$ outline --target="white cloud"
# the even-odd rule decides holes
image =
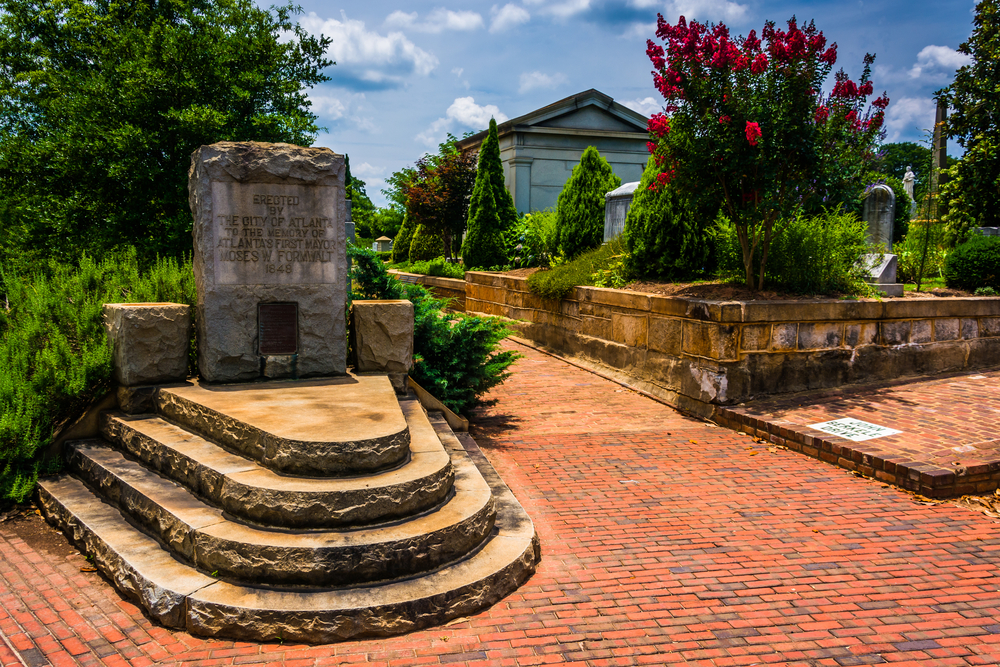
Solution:
[[[656,113],[663,111],[663,106],[660,101],[652,97],[645,97],[647,98],[624,101],[620,101],[622,105],[648,117]]]
[[[565,19],[586,11],[590,8],[590,0],[562,0],[564,1],[544,7],[543,13],[551,15],[561,19]]]
[[[523,93],[535,89],[552,89],[568,82],[566,76],[561,73],[557,73],[550,75],[537,71],[525,72],[520,75],[520,80],[519,93]]]
[[[440,63],[435,56],[419,48],[399,32],[391,32],[384,36],[366,29],[363,21],[349,20],[342,11],[342,20],[321,18],[315,12],[311,12],[299,21],[304,29],[313,34],[322,34],[332,39],[327,55],[337,62],[338,67],[358,68],[360,80],[376,83],[391,81],[401,82],[404,78],[398,73],[402,67],[408,73],[412,71],[421,76],[426,76]]]
[[[415,137],[416,140],[431,147],[435,146],[445,139],[445,135],[457,124],[473,130],[481,130],[487,127],[491,118],[495,118],[499,124],[509,119],[494,105],[480,105],[475,103],[474,98],[470,96],[455,99],[446,112],[446,117],[435,120],[426,130]]]
[[[703,20],[711,20],[737,23],[747,18],[749,6],[728,0],[670,0],[667,4],[669,9],[665,14],[671,14],[675,16],[684,16],[688,19],[696,18]]]
[[[364,180],[366,179],[379,178],[383,177],[387,171],[385,167],[376,167],[367,162],[364,162],[359,165],[352,165],[352,174]]]
[[[950,77],[955,70],[972,62],[972,57],[945,46],[928,45],[919,52],[916,62],[908,73],[910,77],[916,79],[927,74],[938,75],[947,73]]]
[[[343,117],[346,112],[346,105],[336,96],[312,93],[307,95],[312,105],[311,110],[321,118],[325,120],[337,120]]]
[[[333,122],[351,125],[356,129],[364,132],[375,133],[378,129],[370,116],[365,113],[369,110],[366,105],[366,98],[364,93],[356,93],[342,92],[336,95],[325,92],[326,88],[321,88],[307,93],[309,99],[312,104],[311,109],[318,117],[321,125]]]
[[[937,104],[930,98],[903,98],[893,101],[886,110],[885,122],[886,130],[886,141],[891,142],[897,141],[902,134],[911,135],[915,129],[921,132],[925,129],[933,128]]]
[[[385,21],[386,26],[434,34],[438,34],[447,30],[462,31],[469,31],[484,27],[484,21],[480,14],[470,11],[455,11],[442,8],[437,8],[427,15],[424,21],[419,21],[417,12],[407,13],[398,10],[389,15]]]
[[[492,33],[504,31],[517,25],[525,23],[530,20],[530,15],[528,11],[523,8],[513,4],[507,4],[499,9],[494,5],[492,12],[494,16],[489,31]]]

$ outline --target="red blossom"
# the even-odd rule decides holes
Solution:
[[[647,130],[653,135],[658,138],[661,138],[668,134],[669,130],[669,120],[663,113],[658,113],[651,116],[647,124]]]
[[[860,96],[860,92],[858,87],[854,82],[849,79],[844,79],[836,81],[832,93],[832,97],[837,98],[850,99],[854,99]]]
[[[655,153],[658,145],[652,142],[647,142],[646,146],[649,153],[651,154]]]
[[[814,117],[815,122],[819,124],[825,123],[829,116],[829,110],[826,106],[820,105],[816,110]]]
[[[833,43],[823,54],[819,56],[819,60],[825,64],[831,66],[836,63],[837,57],[837,44]]]
[[[719,119],[720,124],[728,124],[731,120],[730,116],[726,115],[722,115]]]
[[[756,74],[760,74],[766,70],[768,65],[768,60],[766,56],[762,53],[756,57],[751,65],[751,72],[756,75]]]
[[[866,81],[859,89],[860,95],[865,96],[871,95],[873,92],[873,85],[871,81]]]
[[[872,102],[872,106],[878,109],[883,110],[888,106],[889,102],[889,98],[884,94]]]
[[[763,136],[758,123],[748,121],[746,124],[745,132],[747,140],[751,146],[756,146],[758,142],[758,139]]]

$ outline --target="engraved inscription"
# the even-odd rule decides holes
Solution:
[[[214,182],[212,188],[214,218],[215,274],[217,284],[309,284],[334,282],[343,247],[343,225],[336,222],[335,187],[267,184],[249,184]]]
[[[258,307],[258,346],[260,355],[283,355],[296,354],[298,333],[297,318],[297,303],[260,303]]]

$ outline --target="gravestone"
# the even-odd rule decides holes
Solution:
[[[891,253],[893,240],[893,225],[895,214],[895,195],[891,188],[883,184],[879,184],[872,187],[865,199],[863,205],[863,216],[868,228],[867,239],[870,244],[884,243],[887,251]]]
[[[605,210],[604,235],[603,241],[606,243],[623,232],[628,211],[631,205],[635,191],[639,185],[639,181],[622,184],[623,185],[605,194],[606,205]]]
[[[189,198],[194,220],[194,263],[197,291],[197,322],[200,375],[208,382],[236,382],[261,378],[325,376],[346,373],[345,303],[346,291],[344,157],[326,148],[306,148],[285,144],[221,142],[195,150],[189,175]]]

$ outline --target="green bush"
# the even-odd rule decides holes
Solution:
[[[423,224],[417,226],[412,238],[408,258],[411,263],[430,260],[444,255],[444,247],[442,239],[440,235]]]
[[[392,253],[392,261],[395,263],[405,262],[409,261],[410,246],[417,226],[415,222],[409,217],[405,217],[401,226],[398,235],[394,238]]]
[[[31,493],[39,473],[57,470],[60,461],[45,454],[59,428],[80,416],[92,401],[112,388],[111,351],[102,319],[102,304],[124,302],[175,302],[195,305],[195,286],[191,263],[160,259],[147,269],[141,269],[133,248],[99,262],[84,255],[77,266],[51,264],[35,273],[16,273],[6,267],[0,268],[5,309],[0,309],[0,500],[21,502]]]
[[[853,214],[829,210],[815,217],[799,216],[783,225],[777,237],[771,241],[766,277],[766,283],[797,293],[824,294],[834,292],[868,295],[872,291],[865,283],[866,270],[857,260],[869,250],[866,243],[867,225]],[[736,237],[736,231],[728,220],[722,218],[715,232],[720,277],[735,280],[743,279],[745,269],[740,245]],[[758,270],[760,258],[754,257],[754,271]]]
[[[353,260],[352,281],[352,299],[386,299],[407,298],[413,302],[415,311],[414,354],[415,365],[410,374],[415,381],[455,412],[466,413],[471,408],[484,403],[482,396],[491,388],[503,382],[509,376],[508,367],[519,357],[515,352],[498,350],[500,341],[510,333],[499,318],[485,318],[456,313],[444,313],[448,301],[434,298],[420,285],[404,285],[387,273],[385,265],[378,261],[371,250],[349,246],[348,251]]]
[[[376,251],[376,256],[384,262],[392,262],[392,251]]]
[[[902,283],[916,283],[924,250],[925,240],[928,241],[923,273],[923,277],[944,277],[944,264],[949,251],[939,243],[943,239],[940,222],[934,221],[927,223],[922,220],[914,220],[906,237],[900,242],[894,244],[893,253],[897,255],[898,264],[897,269],[897,280]],[[930,239],[924,239],[928,233],[932,234]]]
[[[671,279],[690,277],[702,274],[710,268],[712,245],[707,231],[716,216],[711,212],[699,213],[676,189],[666,185],[657,185],[659,170],[652,156],[648,162],[639,185],[635,192],[625,222],[624,241],[629,253],[627,264],[631,274]]]
[[[520,217],[515,225],[508,233],[506,240],[508,258],[514,268],[541,266],[547,266],[558,251],[558,229],[555,211],[549,210],[524,215]]]
[[[611,167],[595,147],[591,146],[584,150],[579,164],[574,167],[572,174],[558,197],[556,211],[559,234],[559,250],[566,258],[571,259],[588,250],[598,247],[603,240],[605,205],[605,194],[621,185],[621,179],[613,173]]]
[[[411,263],[405,268],[399,269],[410,273],[459,279],[464,279],[465,270],[462,264],[446,262],[444,257],[438,257],[431,260]]]
[[[989,287],[1000,290],[1000,237],[976,235],[954,248],[948,256],[945,264],[944,275],[947,286],[971,291],[981,287]]]
[[[609,279],[607,271],[614,272],[616,266],[620,268],[620,262],[625,251],[620,236],[597,249],[586,252],[575,259],[545,271],[539,271],[528,277],[528,285],[531,292],[548,299],[562,299],[576,286],[596,285],[599,281],[608,286],[614,286],[622,281]]]
[[[479,151],[479,159],[474,186],[469,204],[467,232],[462,248],[462,257],[466,266],[472,268],[482,268],[506,264],[504,238],[517,221],[517,213],[511,196],[505,185],[499,146],[496,120],[491,118],[488,133]]]

